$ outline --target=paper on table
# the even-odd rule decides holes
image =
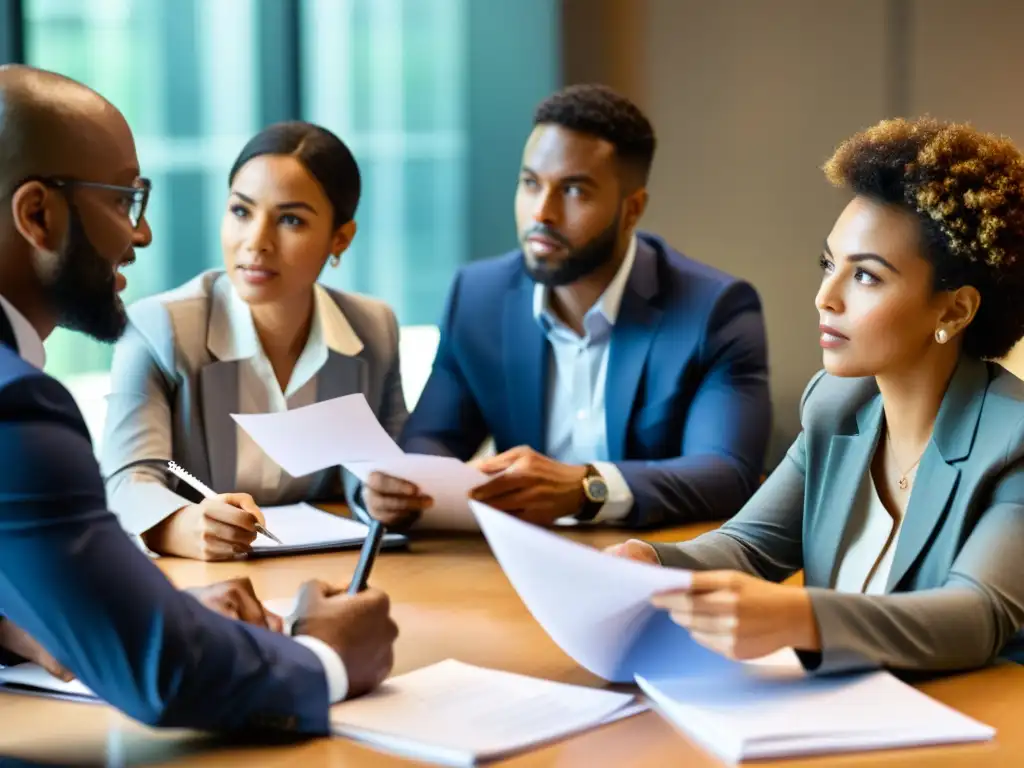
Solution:
[[[232,418],[243,428],[268,456],[292,476],[299,477],[330,467],[391,456],[403,456],[402,451],[379,422],[362,394],[353,394],[282,412],[267,414],[232,414]]]
[[[401,478],[418,486],[422,492],[432,498],[434,505],[423,513],[416,527],[443,530],[478,530],[478,524],[469,507],[469,494],[472,489],[486,482],[490,476],[455,458],[417,454],[404,454],[399,456],[389,456],[373,461],[349,463],[346,468],[361,480],[365,481],[373,471],[381,471],[394,477]]]
[[[281,545],[259,533],[253,545],[254,550],[274,550],[293,547],[305,547],[326,542],[360,542],[364,540],[368,531],[367,526],[356,521],[322,511],[306,503],[261,508],[266,520],[267,528],[281,539]]]
[[[725,679],[689,679],[652,681],[638,675],[637,682],[659,712],[683,732],[726,760],[733,761],[971,741],[989,740],[996,731],[932,699],[884,671],[855,676],[807,676],[795,671],[784,674],[775,669],[745,667],[743,674],[730,675]]]
[[[607,680],[632,683],[636,673],[656,678],[706,674],[722,674],[741,666],[697,644],[684,629],[673,623],[665,612],[652,608],[648,599],[657,592],[688,586],[690,572],[659,567],[608,555],[471,500],[470,505],[489,544],[509,580],[533,616],[562,650],[589,671]]]
[[[575,733],[618,717],[634,700],[633,695],[563,684],[465,664],[455,660],[447,660],[389,680],[370,695],[334,706],[330,714],[333,733],[416,758],[460,765],[501,757]]]
[[[0,667],[0,691],[44,695],[48,697],[77,701],[99,702],[99,700],[91,690],[78,680],[66,682],[56,678],[39,665],[27,662],[12,666]]]

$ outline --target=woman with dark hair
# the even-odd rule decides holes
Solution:
[[[752,658],[792,646],[808,669],[821,673],[876,667],[930,671],[973,668],[993,661],[1024,623],[1024,383],[989,360],[1002,358],[1024,334],[1024,159],[1011,142],[958,125],[925,119],[885,121],[845,142],[824,167],[829,180],[854,194],[827,237],[820,259],[823,278],[817,297],[825,369],[811,381],[802,399],[802,431],[781,464],[745,507],[720,529],[684,543],[651,545],[634,539],[611,549],[620,556],[694,571],[691,588],[654,598],[699,642],[729,657]],[[803,569],[803,587],[778,584]]]
[[[227,559],[248,552],[262,518],[258,506],[344,497],[355,489],[355,480],[338,467],[296,479],[282,470],[233,421],[230,414],[278,412],[353,393],[362,393],[385,428],[397,436],[407,415],[399,372],[398,327],[393,311],[380,301],[324,288],[317,281],[328,260],[335,267],[356,234],[355,214],[361,190],[359,167],[346,145],[331,132],[306,122],[289,122],[270,126],[247,143],[229,172],[230,191],[220,232],[225,268],[205,272],[177,289],[139,301],[129,309],[130,327],[116,346],[101,459],[110,504],[128,532],[135,534],[154,552],[208,560]],[[221,495],[211,499],[198,498],[165,471],[172,459]]]

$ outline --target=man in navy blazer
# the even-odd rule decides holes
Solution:
[[[126,284],[118,268],[134,260],[134,248],[148,246],[151,235],[144,213],[150,185],[140,177],[133,138],[121,114],[96,93],[66,78],[34,68],[0,66],[0,458],[0,639],[6,650],[76,675],[99,696],[132,717],[148,724],[219,731],[280,730],[309,734],[329,733],[328,704],[378,685],[391,668],[395,629],[384,594],[371,590],[351,598],[319,582],[304,586],[292,637],[270,630],[254,594],[221,608],[245,621],[235,621],[211,610],[190,594],[177,590],[127,536],[106,506],[104,487],[83,418],[66,388],[40,370],[45,356],[42,339],[58,324],[110,341],[118,337],[127,321],[118,292]]]
[[[646,184],[656,144],[652,127],[640,110],[625,98],[602,86],[573,86],[551,96],[538,107],[523,158],[514,207],[522,249],[462,268],[451,287],[432,374],[402,436],[405,451],[470,459],[489,435],[500,453],[477,464],[494,478],[473,493],[476,499],[543,525],[570,515],[581,521],[612,521],[636,527],[727,518],[737,511],[758,487],[771,423],[765,332],[760,300],[752,285],[681,255],[658,236],[635,230],[647,202]],[[370,513],[392,526],[409,525],[431,502],[411,483],[379,474],[370,477],[362,495]]]

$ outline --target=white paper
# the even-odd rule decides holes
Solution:
[[[402,451],[379,422],[362,394],[353,394],[295,409],[271,414],[232,414],[232,418],[242,427],[267,455],[293,477],[301,477],[328,467],[403,455]]]
[[[452,764],[470,764],[478,760],[493,759],[566,736],[619,717],[634,700],[633,695],[557,683],[447,660],[386,681],[378,690],[362,698],[336,705],[330,712],[333,733],[352,738],[383,748],[422,759]],[[643,710],[633,707],[626,714]]]
[[[422,493],[431,497],[433,505],[422,514],[415,527],[438,530],[478,530],[477,522],[469,507],[469,495],[471,491],[489,480],[490,476],[455,458],[418,454],[404,454],[400,456],[391,456],[372,461],[350,463],[345,467],[364,483],[373,471],[379,471],[417,485]]]
[[[738,664],[697,644],[685,630],[670,620],[668,614],[649,605],[652,594],[690,585],[690,573],[624,559],[590,548],[472,500],[470,505],[501,567],[531,613],[559,647],[583,667],[606,680],[632,683],[637,673],[656,678],[706,674],[723,674]]]
[[[0,668],[0,691],[7,690],[17,690],[6,688],[13,685],[25,688],[27,693],[35,692],[56,698],[71,699],[78,701],[85,699],[98,701],[94,693],[86,686],[76,679],[66,682],[53,676],[42,667],[34,663],[28,662]]]
[[[791,669],[745,666],[742,673],[719,678],[650,681],[639,675],[636,680],[657,710],[685,734],[731,763],[746,760],[986,740],[993,738],[995,730],[943,705],[884,671],[852,676],[809,676]]]
[[[365,483],[372,471],[379,471],[415,484],[435,502],[422,516],[415,527],[450,530],[477,530],[477,523],[468,506],[468,493],[491,477],[454,458],[404,453],[380,424],[362,394],[354,394],[300,408],[272,414],[232,414],[233,418],[272,460],[293,476],[303,476],[332,466],[343,466]],[[270,530],[285,540],[271,525]]]
[[[368,531],[367,526],[359,522],[323,511],[305,503],[290,505],[266,507],[261,509],[265,517],[267,529],[281,539],[282,544],[278,544],[268,537],[258,534],[252,548],[256,551],[270,551],[285,548],[314,546],[319,544],[360,542],[364,540]]]

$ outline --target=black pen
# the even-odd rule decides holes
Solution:
[[[348,588],[348,594],[356,594],[366,588],[370,572],[380,548],[385,530],[383,524],[374,518],[368,525],[368,531],[361,550],[359,560]]]

